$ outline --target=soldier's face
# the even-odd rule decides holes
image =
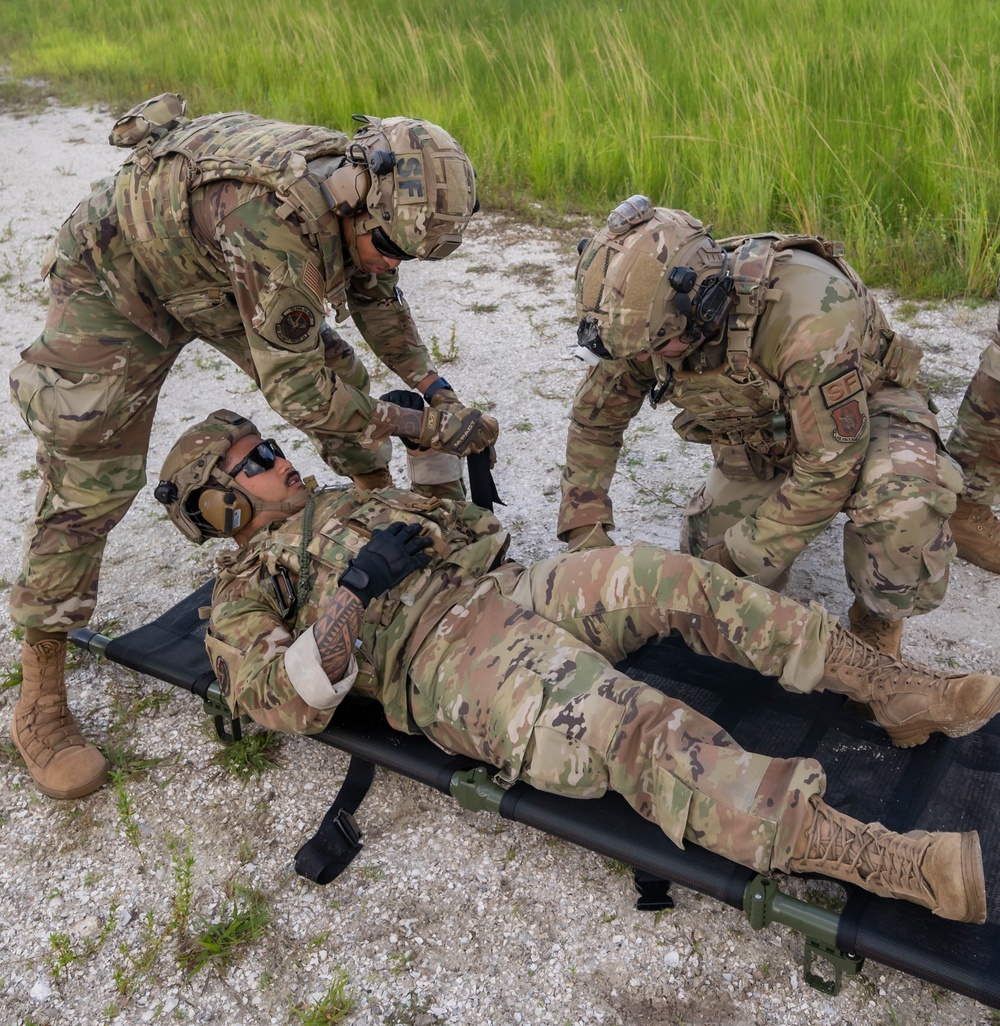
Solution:
[[[269,469],[257,469],[252,475],[242,470],[234,478],[239,487],[251,495],[262,500],[272,502],[282,502],[291,498],[304,489],[304,485],[297,471],[287,459],[278,455]],[[258,435],[249,435],[240,439],[229,449],[223,462],[223,469],[230,472],[262,442]]]
[[[381,274],[398,268],[401,262],[399,259],[388,256],[378,251],[374,244],[371,233],[364,233],[356,236],[356,246],[359,261],[363,270],[373,274]]]

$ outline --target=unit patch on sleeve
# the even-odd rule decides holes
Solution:
[[[821,386],[821,392],[827,409],[831,409],[839,404],[864,391],[859,374],[856,369],[851,369],[837,378]]]
[[[842,443],[853,443],[859,438],[867,427],[868,419],[861,409],[858,399],[853,399],[830,411],[834,424],[833,434],[835,439]]]
[[[294,344],[300,342],[307,337],[317,322],[314,315],[308,307],[300,305],[296,305],[287,308],[276,323],[274,329],[277,336],[281,341],[287,344]]]

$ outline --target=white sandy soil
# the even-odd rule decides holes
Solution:
[[[742,915],[695,893],[676,887],[677,909],[657,916],[634,911],[631,878],[603,859],[491,815],[469,813],[428,789],[380,771],[360,815],[367,846],[348,872],[324,890],[294,876],[292,855],[319,823],[346,769],[347,757],[303,738],[282,739],[276,756],[282,765],[245,784],[212,761],[220,750],[194,698],[87,656],[70,673],[71,698],[85,733],[104,746],[124,748],[151,767],[82,801],[58,803],[39,795],[9,745],[0,750],[0,1020],[4,1023],[287,1023],[292,1006],[319,998],[343,970],[355,1003],[343,1023],[487,1024],[664,1024],[830,1026],[936,1023],[951,1026],[997,1022],[991,1009],[872,963],[834,999],[803,984],[800,937],[779,926],[754,934]],[[530,561],[559,551],[554,532],[569,398],[584,367],[573,356],[571,281],[579,232],[514,223],[486,212],[456,255],[441,263],[403,267],[402,283],[426,342],[442,354],[439,366],[467,402],[489,402],[503,429],[495,473],[517,558]],[[43,324],[45,292],[36,271],[47,242],[92,181],[114,170],[123,155],[105,143],[113,116],[107,112],[50,105],[38,112],[0,111],[0,359],[4,378]],[[191,546],[163,519],[148,486],[108,545],[97,621],[114,631],[135,627],[167,608],[210,574],[212,551]],[[670,430],[670,412],[646,408],[633,424],[614,489],[619,541],[643,538],[675,546],[684,499],[706,470],[707,450],[681,444]],[[202,343],[195,343],[171,374],[159,405],[150,458],[152,480],[174,438],[188,424],[222,405],[246,412],[293,454],[302,471],[331,480],[304,440],[271,412],[249,381]],[[1000,668],[1000,580],[958,561],[942,608],[907,626],[904,652],[939,667]],[[946,429],[993,325],[994,307],[900,305],[886,295],[890,310],[921,340]],[[270,926],[227,965],[186,977],[176,964],[179,881],[187,843],[193,858],[190,930],[226,915],[234,884],[256,887],[269,901]],[[11,403],[0,404],[0,448],[5,464],[0,582],[5,598],[20,564],[20,539],[34,499],[33,443]],[[843,578],[839,522],[812,546],[794,569],[790,593],[820,600],[843,618],[851,599]],[[4,630],[0,650],[5,668],[19,660],[19,644]],[[0,727],[5,735],[16,691],[0,691]],[[397,380],[369,359],[377,389],[395,387]]]

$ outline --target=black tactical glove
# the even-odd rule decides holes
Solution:
[[[349,563],[348,568],[340,577],[338,583],[352,591],[366,608],[373,599],[382,595],[412,573],[431,562],[431,555],[421,550],[432,544],[431,539],[419,534],[420,524],[395,522],[386,528],[373,531],[371,539]]]
[[[422,445],[458,456],[466,456],[486,449],[496,442],[499,432],[498,421],[476,409],[459,406],[448,409],[424,408],[418,440]]]
[[[420,393],[403,389],[394,389],[380,396],[380,400],[413,410],[423,410],[425,403],[424,398]],[[401,436],[401,440],[406,448],[412,451],[428,452],[427,447],[419,445],[414,441],[406,437]]]

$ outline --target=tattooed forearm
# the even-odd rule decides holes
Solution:
[[[356,640],[361,634],[364,612],[364,607],[356,595],[348,589],[341,587],[334,592],[329,604],[314,626],[313,632],[324,670],[331,681],[340,681],[347,671]]]
[[[416,438],[420,435],[422,423],[422,411],[403,408],[398,417],[395,432],[398,436],[406,438]]]

